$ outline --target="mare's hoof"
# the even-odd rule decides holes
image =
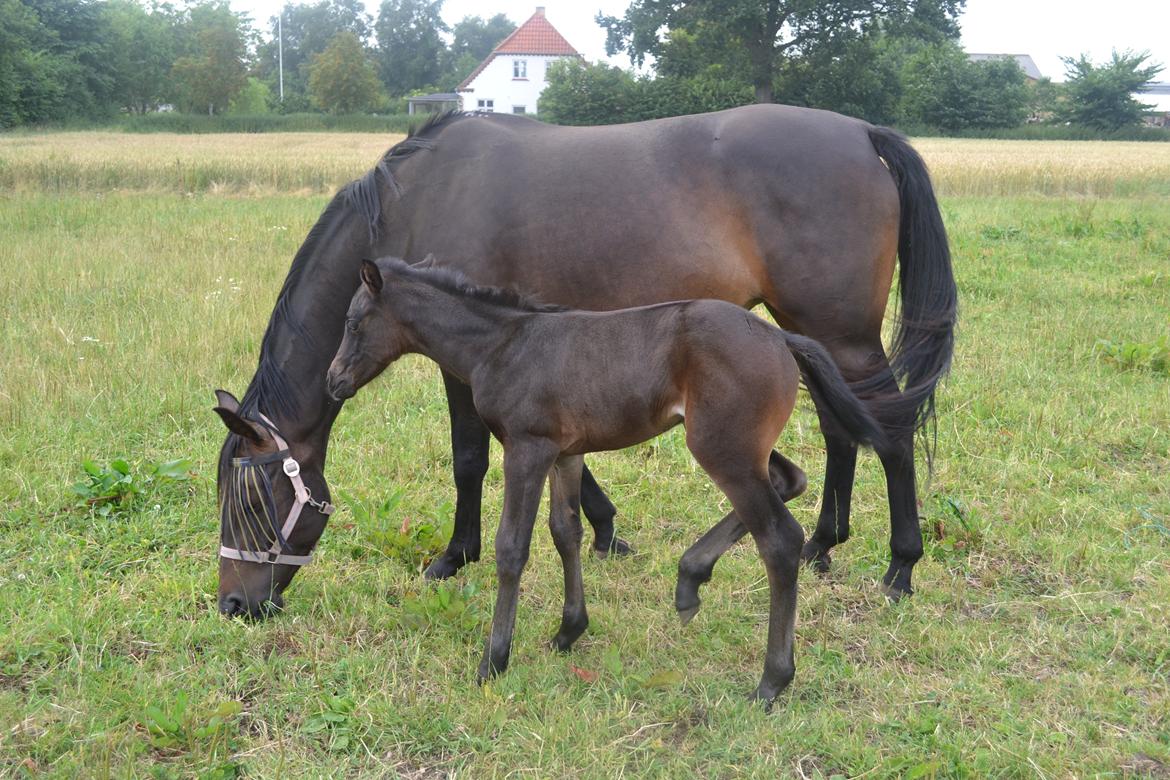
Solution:
[[[478,561],[478,554],[474,557],[466,557],[462,555],[454,556],[444,553],[434,560],[427,568],[424,573],[425,580],[443,580],[454,576],[465,563]]]
[[[633,554],[633,548],[625,541],[615,536],[609,546],[602,543],[599,547],[595,542],[594,551],[596,557],[601,560],[605,560],[611,552],[616,556],[623,557]]]
[[[688,608],[678,610],[678,614],[682,627],[688,625],[689,623],[699,611],[700,604],[696,604],[695,606]]]
[[[801,560],[813,569],[817,574],[824,575],[829,573],[831,565],[831,558],[830,554],[814,541],[809,541],[803,546],[801,554]]]
[[[913,564],[908,565],[900,565],[892,562],[882,581],[881,591],[891,602],[895,603],[914,594],[911,585],[911,574]]]

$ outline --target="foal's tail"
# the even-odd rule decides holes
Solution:
[[[804,382],[819,412],[830,414],[854,440],[876,448],[887,442],[886,432],[867,407],[852,391],[828,352],[815,340],[782,330],[785,343],[798,364]]]
[[[879,411],[889,430],[922,430],[934,417],[936,385],[950,368],[957,315],[957,294],[947,236],[929,174],[921,157],[898,132],[882,127],[871,127],[867,133],[876,153],[884,160],[896,183],[901,210],[898,247],[900,303],[896,329],[889,354],[891,368],[902,389],[901,398],[894,401],[887,396],[871,402],[871,407]],[[856,383],[853,387],[864,396],[881,395],[884,378],[879,375],[873,381]]]

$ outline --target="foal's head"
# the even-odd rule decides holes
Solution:
[[[337,401],[351,398],[359,389],[377,376],[391,363],[408,351],[410,346],[409,336],[398,320],[389,301],[382,271],[374,262],[363,260],[360,273],[362,284],[353,298],[347,313],[342,341],[328,371],[326,387],[329,395]]]

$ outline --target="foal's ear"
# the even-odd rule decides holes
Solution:
[[[215,392],[218,406],[236,413],[239,413],[240,403],[230,392],[218,388]]]
[[[256,444],[262,444],[265,440],[265,430],[245,419],[238,414],[238,408],[232,409],[221,405],[213,409],[220,417],[230,431]]]
[[[383,281],[381,272],[376,264],[369,260],[363,259],[361,269],[361,278],[364,284],[369,288],[372,293],[377,294],[381,292],[383,285]]]

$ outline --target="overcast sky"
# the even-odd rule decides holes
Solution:
[[[1087,53],[1095,63],[1108,59],[1112,50],[1150,51],[1153,61],[1170,67],[1170,0],[1113,0],[1104,4],[1085,0],[968,0],[961,22],[963,47],[972,52],[1031,54],[1042,74],[1058,81],[1064,80],[1064,67],[1059,58]],[[543,0],[548,20],[589,60],[604,59],[605,33],[593,22],[597,11],[620,17],[630,0]],[[531,0],[444,0],[443,19],[450,25],[468,15],[486,17],[502,12],[518,24],[530,17],[538,3]],[[230,0],[233,9],[250,13],[261,29],[283,4],[283,0]],[[375,16],[381,0],[366,0],[367,11]],[[628,68],[629,60],[623,56],[610,59],[616,64]],[[1158,81],[1170,81],[1170,68],[1159,75]]]

